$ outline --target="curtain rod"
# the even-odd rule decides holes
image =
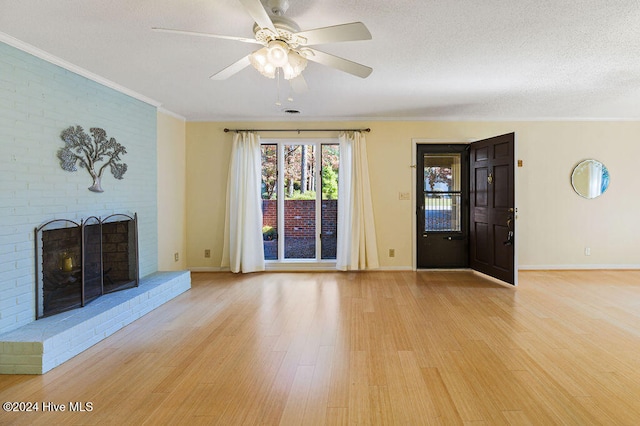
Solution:
[[[311,132],[334,131],[351,131],[370,132],[371,130],[370,128],[360,129],[231,129],[225,128],[224,131],[225,133],[230,132],[298,132],[296,133],[305,132]]]

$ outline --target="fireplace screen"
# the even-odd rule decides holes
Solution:
[[[102,242],[101,223],[99,218],[92,217],[87,219],[83,223],[83,271],[84,293],[84,301],[87,303],[95,299],[103,294],[103,271],[102,248]]]
[[[41,243],[41,264],[37,265],[41,270],[41,291],[37,301],[38,306],[38,317],[45,316],[49,313],[56,313],[82,306],[81,229],[81,225],[69,220],[57,220],[44,225],[51,228],[42,232]]]
[[[103,219],[91,217],[78,223],[68,220],[54,220],[35,229],[36,257],[36,317],[41,318],[80,307],[104,294],[137,286],[139,282],[138,272],[137,215],[132,216],[117,214]]]
[[[136,222],[133,220],[115,220],[122,219],[121,215],[115,215],[109,217],[102,222],[102,251],[103,273],[103,292],[108,293],[133,287],[137,285],[138,268],[136,232]]]

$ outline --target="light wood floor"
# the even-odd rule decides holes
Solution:
[[[189,424],[249,425],[254,424],[427,424],[640,425],[640,271],[536,272],[521,272],[519,288],[500,285],[468,272],[272,273],[264,274],[194,273],[192,289],[43,376],[0,376],[0,402],[92,402],[92,412],[0,413],[0,424]]]

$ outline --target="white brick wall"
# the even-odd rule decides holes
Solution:
[[[156,108],[0,42],[0,333],[11,331],[35,319],[34,228],[50,220],[64,218],[77,221],[91,215],[104,216],[115,213],[139,213],[139,233],[140,275],[144,276],[157,271],[156,129]],[[67,173],[61,169],[56,154],[64,145],[59,136],[62,130],[72,125],[81,125],[87,132],[90,127],[100,127],[128,149],[122,159],[129,166],[123,180],[116,180],[107,169],[103,176],[104,193],[94,193],[87,190],[92,181],[85,169]]]

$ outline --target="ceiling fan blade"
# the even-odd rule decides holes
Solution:
[[[308,30],[296,33],[296,36],[303,37],[306,41],[300,44],[307,45],[307,46],[312,45],[339,42],[366,40],[373,39],[366,26],[361,22],[354,22],[345,24]]]
[[[210,76],[210,79],[215,80],[223,80],[228,78],[250,65],[249,54],[236,62],[232,64],[220,71]]]
[[[290,84],[291,87],[294,92],[299,94],[308,92],[308,86],[302,74],[300,74],[300,75],[294,78],[289,80]]]
[[[373,70],[372,68],[364,65],[317,50],[315,49],[307,48],[303,50],[310,53],[304,55],[306,59],[327,66],[334,68],[359,77],[365,78],[369,76]]]
[[[261,28],[267,28],[271,30],[275,35],[278,35],[278,32],[269,16],[266,11],[260,0],[240,0],[240,1],[250,15],[258,25]]]
[[[224,39],[233,40],[248,43],[257,44],[261,44],[254,39],[240,37],[220,35],[208,33],[196,32],[173,29],[154,27],[151,29],[154,31],[185,35],[206,37]]]

